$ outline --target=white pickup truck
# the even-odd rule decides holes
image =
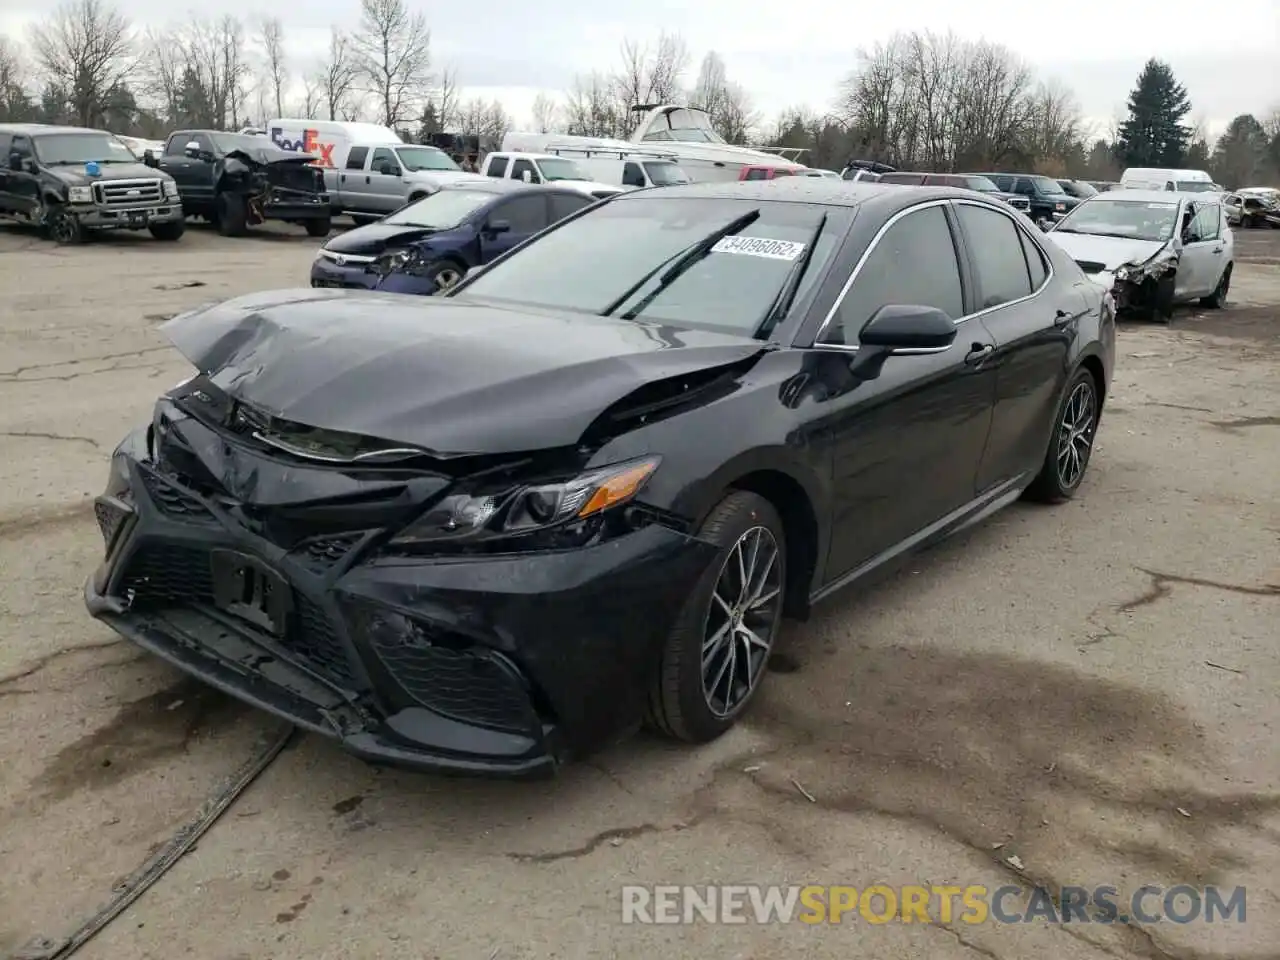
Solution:
[[[492,152],[486,156],[482,172],[485,177],[520,180],[527,183],[555,183],[559,188],[571,189],[601,199],[623,192],[625,188],[618,184],[613,184],[592,180],[585,170],[573,160],[546,154],[515,152]]]

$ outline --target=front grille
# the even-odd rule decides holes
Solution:
[[[179,607],[187,609],[213,606],[214,600],[211,560],[208,550],[162,544],[143,547],[131,560],[122,581],[121,593],[131,598],[131,608],[142,611]],[[285,638],[279,642],[283,649],[331,681],[349,686],[354,684],[354,675],[333,623],[320,606],[299,592],[294,591],[294,615]]]
[[[150,472],[143,470],[144,485],[151,499],[162,512],[171,517],[196,522],[209,522],[214,520],[213,514],[196,498],[179,487]]]
[[[158,545],[143,548],[131,561],[122,582],[122,592],[128,595],[131,591],[133,606],[152,609],[174,605],[207,604],[213,601],[213,589],[210,559],[208,551],[171,545]]]
[[[163,198],[163,188],[160,180],[122,180],[118,181],[97,182],[93,186],[95,203],[109,207],[124,207],[161,202]]]

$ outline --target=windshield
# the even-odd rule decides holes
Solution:
[[[745,200],[658,198],[636,193],[603,205],[556,228],[479,275],[459,295],[593,314],[621,315],[639,307],[636,319],[754,336],[818,228],[825,210],[817,205],[776,202],[758,204]],[[845,211],[832,208],[792,301],[800,303],[821,279],[843,232],[837,220]],[[659,276],[696,244],[743,217],[750,220],[653,295]]]
[[[1172,203],[1093,198],[1079,205],[1054,228],[1054,232],[1120,237],[1163,242],[1171,238],[1176,224],[1178,204]]]
[[[714,130],[709,117],[703,110],[677,109],[670,111],[656,120],[653,126],[644,136],[643,140],[667,140],[688,142],[725,143],[724,139]]]
[[[1210,182],[1202,181],[1176,181],[1174,185],[1175,189],[1180,192],[1191,192],[1195,193],[1204,192],[1221,192],[1222,188],[1218,185]]]
[[[382,219],[381,224],[412,226],[443,230],[458,226],[480,207],[495,198],[495,194],[488,192],[444,189],[428,197],[411,204]]]
[[[40,135],[34,138],[35,153],[42,162],[49,165],[80,164],[89,162],[108,163],[136,163],[137,159],[125,143],[111,134],[97,132]]]
[[[441,171],[458,171],[462,170],[448,155],[439,149],[423,146],[396,148],[396,152],[405,170],[410,171],[436,170]]]
[[[574,161],[561,158],[547,158],[536,161],[546,182],[565,181],[586,181],[590,179],[585,173]]]
[[[215,146],[221,153],[225,154],[240,150],[251,153],[268,147],[274,150],[281,149],[265,136],[218,133],[208,134]]]
[[[653,184],[660,186],[682,184],[691,182],[689,177],[677,164],[669,162],[645,162],[643,166]]]

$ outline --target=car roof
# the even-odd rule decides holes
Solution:
[[[533,191],[559,190],[557,192],[577,192],[564,188],[557,188],[552,185],[532,184],[517,180],[494,178],[460,181],[441,184],[440,189],[499,194]]]
[[[35,136],[46,134],[89,133],[105,133],[105,131],[90,128],[32,123],[0,123],[0,131],[15,135],[20,134]]]
[[[1188,199],[1204,198],[1205,194],[1201,194],[1163,190],[1141,189],[1131,189],[1127,188],[1100,193],[1097,198],[1091,197],[1085,202],[1089,202],[1102,198],[1109,200],[1123,200],[1123,201],[1176,204],[1181,200]]]
[[[940,186],[907,186],[889,183],[797,176],[769,180],[705,182],[639,189],[622,193],[612,199],[611,203],[630,202],[651,198],[709,199],[799,203],[851,208],[874,207],[878,214],[890,216],[900,210],[929,200],[950,199],[981,200],[982,195],[956,187]],[[1000,202],[986,201],[995,209],[1007,212],[1009,208]]]

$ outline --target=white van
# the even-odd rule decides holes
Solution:
[[[487,154],[481,173],[486,176],[501,179],[512,179],[534,184],[553,183],[562,188],[575,190],[597,198],[602,198],[618,194],[624,189],[621,185],[592,180],[587,171],[580,166],[576,160],[545,154],[502,151]]]
[[[343,169],[346,165],[348,153],[352,145],[400,144],[403,140],[388,127],[370,123],[281,118],[269,120],[267,131],[268,136],[280,149],[291,152],[310,153],[316,156],[316,164],[328,170]]]
[[[1201,170],[1160,168],[1129,168],[1124,171],[1121,178],[1121,189],[1136,189],[1187,192],[1225,192],[1224,188],[1215,183],[1207,172]]]

